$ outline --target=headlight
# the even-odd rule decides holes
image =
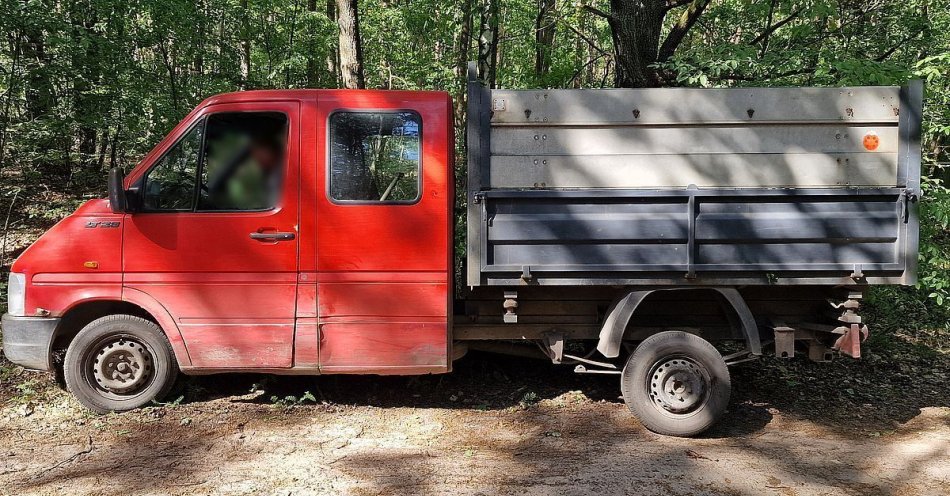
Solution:
[[[25,274],[15,273],[11,272],[9,275],[8,286],[8,313],[14,316],[25,316]]]

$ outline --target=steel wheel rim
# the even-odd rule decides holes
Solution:
[[[646,388],[651,400],[652,406],[665,415],[677,417],[690,416],[700,410],[708,402],[710,386],[710,377],[706,367],[689,357],[679,355],[661,358],[654,363],[647,378]]]
[[[152,351],[146,344],[135,338],[127,335],[116,335],[103,338],[90,347],[84,358],[87,381],[104,395],[116,398],[127,398],[139,394],[151,384],[154,377],[154,360]]]

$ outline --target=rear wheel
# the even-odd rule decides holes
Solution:
[[[643,341],[629,358],[621,376],[621,387],[625,402],[629,408],[649,430],[660,434],[686,437],[698,434],[709,428],[723,416],[729,401],[731,387],[728,369],[720,353],[707,341],[697,336],[679,331],[667,331],[652,336]]]
[[[114,315],[97,319],[82,329],[68,347],[64,363],[64,376],[69,391],[86,407],[98,413],[129,410],[146,405],[155,400],[162,399],[174,385],[178,370],[170,344],[161,329],[153,322],[130,315]]]

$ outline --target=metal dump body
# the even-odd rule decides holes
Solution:
[[[916,81],[905,87],[551,90],[489,90],[476,81],[470,72],[468,95],[468,286],[643,284],[647,285],[914,283],[918,236],[916,200],[920,189],[920,136],[922,85]]]

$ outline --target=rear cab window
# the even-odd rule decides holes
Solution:
[[[420,115],[413,111],[336,111],[328,117],[329,166],[328,196],[335,203],[387,204],[412,204],[418,202],[421,196],[422,180],[421,169],[422,123]]]

